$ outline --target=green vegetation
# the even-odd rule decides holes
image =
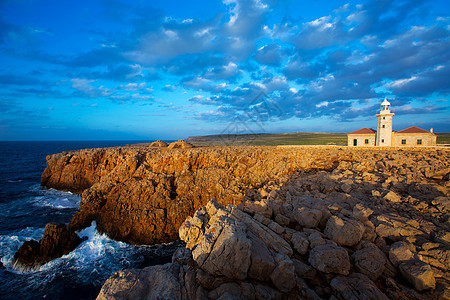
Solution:
[[[437,137],[437,144],[450,144],[450,133],[436,133]]]
[[[263,133],[257,134],[246,134],[214,135],[189,137],[188,141],[196,146],[208,146],[239,145],[271,146],[282,145],[347,145],[347,133],[316,133],[300,132],[298,133],[283,133],[267,134]]]
[[[347,145],[347,133],[317,133],[299,132],[297,133],[275,133],[243,134],[217,135],[199,136],[189,137],[188,141],[196,146],[222,146],[226,145],[233,146],[242,145],[265,146],[290,145]],[[437,144],[450,144],[450,133],[436,133],[437,137]]]

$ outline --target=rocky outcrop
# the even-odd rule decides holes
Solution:
[[[168,147],[169,145],[169,144],[160,140],[158,140],[153,142],[148,146],[151,147]]]
[[[238,147],[177,149],[138,147],[126,147],[122,148],[94,149],[55,154],[47,157],[47,167],[42,176],[42,185],[49,187],[79,192],[83,190],[80,208],[69,225],[72,230],[78,230],[88,226],[95,220],[99,231],[106,233],[112,238],[134,244],[152,244],[172,241],[178,238],[178,229],[184,220],[213,197],[218,199],[223,204],[239,204],[249,188],[260,186],[271,179],[288,175],[299,169],[329,169],[338,164],[339,157],[335,155],[326,155],[322,152],[281,150],[271,147]],[[346,159],[344,154],[341,159]]]
[[[297,172],[322,170],[327,172],[318,174],[325,178],[316,182],[305,182],[305,188],[310,192],[325,194],[339,193],[339,197],[355,196],[349,199],[358,198],[361,193],[360,186],[371,188],[370,194],[361,197],[374,197],[381,204],[398,205],[411,213],[418,212],[442,217],[447,208],[445,202],[431,197],[423,202],[407,192],[423,188],[428,189],[429,185],[416,185],[420,181],[437,183],[444,180],[432,178],[448,169],[448,151],[402,151],[319,149],[300,148],[294,149],[279,149],[272,147],[230,147],[179,149],[136,147],[83,150],[52,155],[47,157],[47,167],[42,176],[42,184],[48,187],[83,192],[79,211],[75,214],[70,225],[71,230],[77,230],[90,225],[93,220],[97,221],[98,229],[115,239],[135,244],[150,244],[173,241],[177,238],[178,229],[185,219],[212,198],[216,198],[222,204],[239,204],[244,199],[254,199],[246,202],[249,209],[257,211],[259,218],[271,220],[270,229],[277,232],[288,223],[295,222],[307,229],[325,225],[330,213],[314,201],[304,206],[296,206],[291,216],[280,215],[266,203],[271,197],[269,188],[255,189],[266,186],[273,180],[287,180]],[[395,224],[403,222],[401,215],[384,215],[371,224],[360,220],[348,221],[346,216],[339,217],[345,225],[343,231],[332,224],[324,234],[340,246],[353,246],[359,239],[363,227],[376,225],[375,232],[364,231],[364,235],[378,235],[393,239],[418,234],[415,226],[401,227]],[[340,236],[350,230],[356,234],[351,240],[342,240]],[[401,202],[393,202],[391,196],[383,197],[391,191],[400,197]],[[363,217],[370,212],[363,207],[357,212]],[[432,188],[438,190],[444,188],[438,185]],[[407,204],[416,205],[412,210]],[[314,242],[322,242],[319,236]],[[351,212],[355,207],[347,207]]]
[[[168,146],[169,149],[187,149],[195,147],[191,144],[183,140],[178,140],[178,141],[171,143]]]
[[[144,271],[132,270],[118,272],[105,283],[98,298],[124,299],[130,289],[137,295],[150,295],[154,298],[164,298],[164,280],[154,281],[158,271],[169,281],[167,288],[175,299],[444,299],[450,294],[450,273],[449,214],[445,204],[449,197],[450,182],[427,176],[434,173],[427,170],[436,166],[447,167],[449,162],[447,153],[416,153],[417,160],[403,153],[395,160],[397,153],[377,152],[371,159],[343,160],[330,170],[302,170],[292,175],[279,177],[247,191],[241,204],[224,206],[213,199],[188,217],[179,229],[179,236],[187,245],[175,253],[172,264],[148,268]],[[179,278],[178,284],[172,284],[171,278]]]
[[[76,233],[68,230],[65,224],[50,223],[46,225],[42,239],[38,242],[34,240],[26,241],[19,249],[14,256],[13,263],[14,270],[25,271],[37,269],[42,265],[54,259],[69,253],[79,245],[83,240]]]

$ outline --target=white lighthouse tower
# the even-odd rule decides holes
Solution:
[[[376,115],[378,119],[377,128],[376,141],[375,146],[392,146],[392,119],[395,114],[390,112],[390,101],[389,103],[386,98],[381,104],[380,113]]]

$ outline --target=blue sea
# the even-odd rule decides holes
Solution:
[[[79,206],[81,196],[72,193],[40,187],[40,177],[46,166],[45,155],[71,150],[90,148],[120,146],[136,143],[132,141],[115,141],[83,142],[70,142],[0,142],[0,299],[95,299],[106,279],[116,271],[129,268],[141,268],[152,265],[168,262],[176,248],[175,244],[151,246],[134,246],[112,240],[96,231],[95,224],[77,233],[81,236],[85,236],[89,238],[69,254],[45,264],[38,270],[26,273],[18,272],[12,268],[13,256],[23,242],[32,239],[40,241],[47,223],[56,221],[68,224]]]

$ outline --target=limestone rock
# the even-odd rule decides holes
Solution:
[[[337,294],[339,299],[352,300],[388,300],[389,298],[382,292],[378,288],[369,278],[362,274],[358,273],[353,273],[346,277],[342,276],[338,276],[331,280],[330,285]]]
[[[279,290],[283,292],[288,292],[294,288],[296,284],[295,269],[293,262],[289,259],[286,259],[278,263],[276,267],[270,276],[272,282],[277,288]]]
[[[374,245],[374,247],[369,247],[365,248],[355,251],[352,255],[356,269],[361,273],[367,276],[372,280],[375,280],[379,278],[385,269],[386,259],[382,251],[380,250]]]
[[[311,228],[317,227],[322,217],[322,213],[320,210],[316,209],[311,209],[303,207],[299,208],[295,215],[295,218],[298,223],[299,224],[304,227]]]
[[[361,239],[365,230],[362,224],[355,220],[346,218],[342,219],[336,216],[331,216],[326,225],[324,232],[326,236],[333,240],[340,245],[345,246],[353,246],[357,244]]]
[[[310,251],[309,259],[309,263],[316,269],[322,272],[327,273],[335,273],[344,275],[348,275],[351,266],[349,257],[347,252],[344,248],[330,244],[326,244],[317,246]]]
[[[413,246],[405,242],[396,242],[390,247],[389,252],[389,258],[393,265],[397,266],[402,262],[408,261],[414,259],[414,254],[411,250]]]
[[[401,203],[402,202],[402,198],[396,193],[392,191],[389,191],[383,198],[391,202],[397,203]]]
[[[180,266],[174,262],[168,264],[148,267],[142,270],[132,269],[124,271],[118,271],[106,281],[97,297],[98,300],[109,299],[181,299],[182,293],[179,278]]]
[[[153,142],[148,146],[151,147],[168,147],[169,145],[169,144],[160,140],[158,140]]]
[[[316,275],[316,273],[315,269],[299,260],[295,259],[292,259],[295,268],[295,272],[300,278],[304,278],[312,280]]]
[[[291,241],[295,250],[300,254],[302,255],[306,254],[309,248],[309,244],[308,237],[305,233],[299,232],[295,232],[292,236]]]
[[[247,238],[245,226],[236,221],[225,216],[222,216],[216,226],[212,225],[201,239],[198,246],[193,250],[193,258],[203,270],[212,275],[222,275],[232,279],[242,280],[246,278],[248,270],[250,266],[251,246],[251,241]]]
[[[187,149],[195,147],[191,144],[183,140],[180,140],[169,144],[168,147],[168,149]]]
[[[251,242],[251,264],[247,275],[251,278],[263,281],[268,281],[272,272],[276,266],[275,262],[270,251],[264,242],[250,231],[249,235]]]
[[[31,270],[39,268],[42,265],[54,259],[69,253],[79,245],[83,240],[74,232],[68,230],[65,224],[55,223],[48,223],[45,227],[43,236],[39,242],[33,240],[25,242],[19,249],[14,256],[13,263],[14,268],[23,271]]]
[[[400,263],[399,268],[401,273],[417,290],[422,291],[435,288],[436,283],[433,270],[431,268],[428,264],[419,260],[409,260]]]

